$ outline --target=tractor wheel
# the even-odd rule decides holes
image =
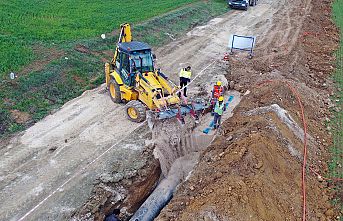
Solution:
[[[121,103],[121,95],[120,88],[119,84],[114,80],[116,79],[111,78],[109,84],[109,89],[108,87],[109,94],[111,98],[111,100],[115,103]]]
[[[144,105],[139,101],[135,100],[132,100],[126,104],[126,111],[128,119],[134,122],[138,122],[136,123],[143,122],[145,119],[146,121],[146,109]]]

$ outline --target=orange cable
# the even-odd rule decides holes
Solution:
[[[304,109],[303,105],[302,104],[300,96],[296,89],[293,87],[291,85],[288,81],[274,80],[265,80],[258,83],[256,84],[259,86],[266,83],[272,83],[279,82],[286,83],[288,87],[291,91],[296,97],[301,110],[301,116],[303,124],[304,130],[304,145],[303,154],[302,175],[301,182],[302,184],[302,192],[303,206],[302,217],[302,221],[306,221],[306,175],[307,155],[307,123],[305,118]],[[337,181],[335,182],[343,181],[343,178],[327,178],[321,175],[317,172],[310,166],[309,168],[311,172],[325,180],[330,181]]]

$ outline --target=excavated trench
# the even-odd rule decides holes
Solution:
[[[203,129],[207,127],[212,119],[212,115],[208,114],[201,117],[199,125],[189,116],[185,117],[186,124],[182,125],[175,119],[154,122],[153,128],[151,128],[152,134],[152,138],[148,143],[154,146],[153,156],[159,161],[161,169],[161,180],[155,189],[133,216],[130,220],[135,221],[153,220],[171,199],[174,192],[178,185],[187,179],[190,175],[194,167],[197,163],[201,152],[210,145],[216,134],[216,132],[212,130],[207,134],[203,133]],[[234,99],[229,105],[228,110],[223,117],[224,120],[232,116],[231,112],[240,101],[239,92],[231,92],[230,94]]]
[[[216,133],[205,134],[198,130],[198,127],[191,117],[185,117],[186,123],[185,125],[181,125],[177,120],[173,119],[160,122],[155,122],[152,131],[152,140],[154,147],[154,155],[159,161],[161,169],[161,180],[155,189],[139,209],[130,220],[136,221],[153,220],[164,206],[169,202],[177,186],[189,176],[197,162],[201,151],[205,149],[210,144]]]
[[[109,179],[100,179],[95,185],[92,195],[82,207],[72,215],[72,220],[102,220],[116,208],[120,208],[121,212],[120,218],[123,220],[152,220],[169,201],[178,185],[187,179],[198,162],[199,157],[203,150],[209,146],[214,138],[216,132],[212,130],[207,134],[202,131],[209,126],[213,118],[210,114],[205,114],[200,117],[199,123],[197,123],[189,116],[184,117],[186,122],[183,126],[175,119],[154,122],[153,127],[144,124],[141,128],[133,132],[134,136],[128,136],[124,143],[119,145],[134,145],[134,156],[129,159],[125,159],[120,165],[120,169],[115,168],[110,172],[103,175]],[[215,75],[208,75],[209,79],[205,84],[199,84],[201,88],[207,88],[194,93],[189,92],[191,97],[206,97],[211,96],[208,94],[203,95],[202,91],[210,91],[209,87],[219,80],[221,80],[223,86],[232,88],[228,83],[224,75],[218,75],[216,70]],[[239,103],[241,94],[237,91],[228,91],[225,95],[225,102],[228,102],[228,107],[222,118],[222,123],[233,115],[232,111]],[[233,98],[229,103],[229,97]]]

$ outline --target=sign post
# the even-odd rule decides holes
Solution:
[[[249,58],[252,58],[253,56],[253,49],[255,45],[256,39],[256,37],[254,36],[247,36],[235,35],[231,35],[230,38],[229,42],[230,54],[233,54],[234,50],[236,50],[247,51],[249,54]]]

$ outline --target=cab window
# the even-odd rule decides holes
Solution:
[[[121,64],[121,71],[124,75],[124,73],[126,74],[130,73],[129,57],[129,55],[124,53],[122,53]]]
[[[134,52],[131,57],[132,61],[132,67],[134,71],[138,71],[142,73],[147,72],[153,72],[154,70],[152,56],[150,52],[151,51],[141,51],[137,52]]]

